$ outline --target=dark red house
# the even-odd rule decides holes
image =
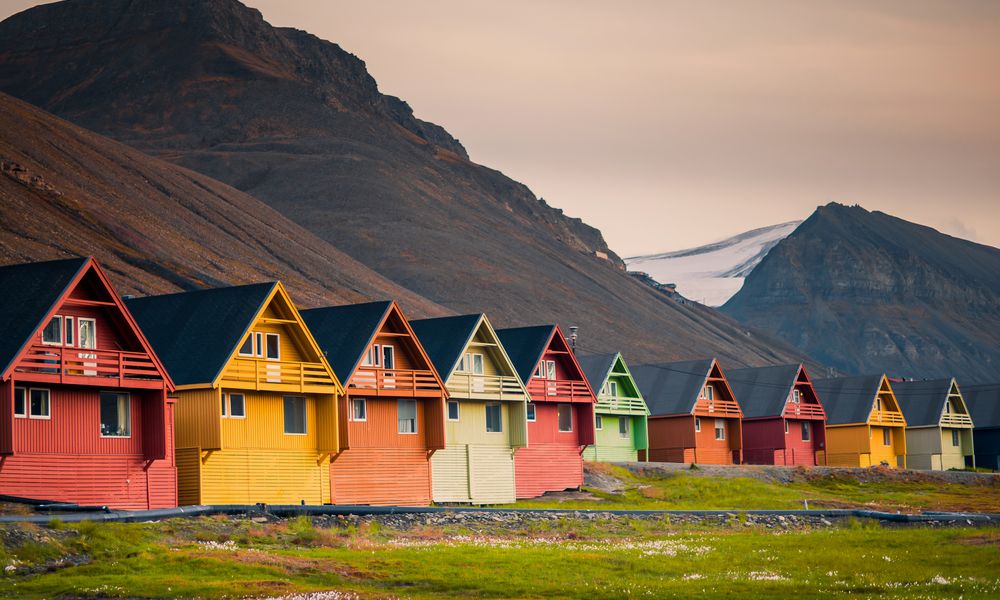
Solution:
[[[173,456],[172,405],[167,395],[174,385],[103,271],[91,257],[0,267],[0,494],[125,509],[144,509],[176,506],[176,472]]]
[[[530,399],[527,409],[528,446],[515,450],[514,462],[516,497],[521,498],[535,497],[547,492],[580,487],[583,483],[583,449],[595,441],[594,420],[595,396],[575,356],[557,324],[497,330],[497,334],[528,391]]]
[[[817,465],[817,452],[825,450],[826,433],[824,408],[802,364],[730,370],[727,378],[743,411],[743,462],[750,464],[800,465]]]

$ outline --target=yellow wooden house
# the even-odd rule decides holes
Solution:
[[[882,375],[838,378],[814,381],[813,386],[822,403],[827,415],[826,430],[826,451],[818,453],[817,463],[831,466],[864,467],[883,465],[891,467],[905,468],[907,451],[906,434],[907,424],[887,377]]]
[[[330,458],[339,451],[337,400],[344,391],[281,283],[275,282],[132,299],[127,304],[176,382],[175,436],[179,504],[307,503],[320,505],[331,501]]]

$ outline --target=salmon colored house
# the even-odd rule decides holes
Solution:
[[[174,386],[146,338],[94,258],[80,258],[0,267],[0,494],[123,509],[151,509],[177,506],[176,477],[172,448],[173,406],[167,395]]]
[[[825,451],[825,411],[802,364],[785,365],[729,370],[727,378],[738,400],[742,413],[743,462],[748,464],[816,466],[817,452]]]
[[[516,494],[519,499],[539,496],[546,492],[578,488],[583,484],[583,450],[595,442],[594,419],[595,396],[575,356],[557,324],[499,330],[498,334],[520,377],[526,384],[530,399],[527,409],[528,433],[528,446],[515,451]]]
[[[736,464],[742,461],[741,421],[743,416],[740,407],[718,362],[714,359],[701,360],[652,365],[642,365],[632,369],[632,374],[644,396],[650,411],[648,426],[649,448],[648,461],[714,464]]]
[[[891,467],[906,467],[907,444],[906,439],[906,422],[886,375],[877,375],[816,380],[813,385],[821,398],[827,415],[827,448],[825,454],[825,463],[831,466],[866,467],[884,464]]]
[[[127,303],[165,363],[177,386],[176,423],[176,455],[180,504],[210,504],[320,504],[330,502],[329,460],[338,450],[336,400],[343,390],[281,283],[273,282],[131,299]]]
[[[446,448],[435,452],[431,460],[434,501],[485,504],[513,503],[515,498],[514,451],[527,445],[526,411],[528,394],[489,321],[483,313],[411,321],[412,326],[439,373],[445,380],[449,395],[447,403]]]
[[[331,463],[332,501],[339,504],[390,505],[426,505],[432,501],[431,457],[445,446],[445,386],[400,308],[392,300],[368,303],[304,310],[302,315],[336,373],[344,383],[346,393],[339,405],[340,429],[340,450]]]

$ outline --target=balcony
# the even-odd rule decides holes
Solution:
[[[973,423],[969,414],[959,413],[944,413],[941,418],[939,424],[946,427],[950,427],[973,428]]]
[[[594,399],[586,384],[582,382],[565,380],[553,380],[533,378],[528,384],[527,388],[532,401],[561,401],[570,402],[577,401],[593,403]]]
[[[618,396],[610,396],[600,395],[594,411],[634,414],[648,414],[647,408],[642,399]]]
[[[476,375],[464,373],[453,373],[447,383],[447,388],[452,398],[462,398],[488,400],[521,400],[525,395],[517,378],[509,376],[498,376]]]
[[[18,379],[43,383],[124,387],[156,389],[163,387],[163,380],[152,359],[144,353],[36,345],[30,347],[15,369],[18,374]]]
[[[362,368],[357,370],[347,385],[349,392],[358,392],[364,395],[377,396],[407,396],[440,397],[444,394],[437,380],[431,371],[426,370],[383,369]]]
[[[694,415],[701,416],[727,418],[741,418],[742,414],[737,402],[733,401],[700,399],[696,403]]]
[[[869,418],[869,423],[873,425],[877,424],[893,426],[894,425],[905,426],[905,419],[900,411],[881,410],[873,409]]]
[[[336,387],[328,372],[321,363],[316,363],[285,361],[272,361],[250,358],[235,358],[222,374],[221,385],[227,388],[236,389],[275,391],[302,393],[320,393],[331,394],[336,391]]]
[[[825,419],[825,413],[821,405],[810,403],[803,403],[787,402],[783,415],[786,418],[813,419]]]

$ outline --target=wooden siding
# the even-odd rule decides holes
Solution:
[[[284,504],[298,504],[303,500],[308,504],[330,503],[329,457],[307,450],[251,449],[247,448],[202,453],[200,473],[201,489],[201,504],[251,504],[255,503]]]
[[[316,454],[318,447],[318,432],[320,427],[317,418],[317,402],[332,403],[332,398],[306,395],[306,434],[285,434],[284,429],[284,394],[273,392],[239,391],[224,389],[224,393],[244,393],[246,403],[246,418],[222,417],[222,448],[226,450],[231,449],[265,449],[310,451]],[[221,399],[217,409],[221,415]],[[326,423],[328,429],[333,423]]]
[[[825,422],[815,419],[787,419],[789,433],[785,433],[785,418],[768,418],[764,419],[743,420],[742,424],[743,432],[743,463],[750,464],[801,465],[810,466],[817,465],[817,452],[825,447]],[[811,429],[810,441],[802,440],[802,422],[809,422]]]
[[[175,410],[176,448],[198,448],[208,450],[222,449],[221,389],[204,388],[202,389],[185,390],[175,393],[178,399]]]
[[[430,504],[431,500],[431,482],[430,463],[427,452],[420,448],[378,448],[368,447],[344,450],[331,462],[332,501],[337,504],[384,505],[414,506]]]
[[[826,430],[827,441],[826,458],[830,466],[867,467],[880,464],[884,460],[892,467],[905,466],[905,455],[906,449],[905,430],[902,426],[890,427],[892,444],[888,447],[883,444],[883,427],[873,426],[862,425],[828,426]]]
[[[191,448],[177,448],[175,452],[177,472],[178,505],[197,505],[202,504],[201,499],[201,452],[198,447]]]
[[[451,503],[502,504],[515,502],[514,452],[510,447],[462,444],[451,444],[446,449],[435,452],[431,461],[434,502]]]
[[[639,444],[636,436],[641,436],[646,424],[646,419],[644,415],[635,416],[604,414],[602,418],[602,430],[595,430],[596,444],[588,445],[584,451],[583,457],[584,461],[601,461],[610,462],[637,461]],[[629,423],[629,433],[627,437],[621,437],[619,431],[619,419],[627,419]]]
[[[532,441],[530,447],[516,449],[514,463],[517,498],[530,498],[539,496],[548,491],[560,491],[573,488],[579,488],[583,483],[583,461],[578,447],[561,443]]]
[[[695,431],[694,416],[683,415],[674,417],[650,417],[649,422],[649,460],[657,462],[693,462],[707,464],[733,464],[741,461],[741,420],[737,418],[725,418],[726,440],[715,440],[714,420],[721,417],[701,417],[702,424],[700,433]]]
[[[974,453],[972,444],[973,440],[972,431],[966,428],[923,427],[925,428],[907,428],[906,433],[907,454],[906,463],[908,468],[926,470],[937,470],[962,469],[972,465],[972,458]],[[957,431],[959,436],[959,446],[952,445],[952,431]]]

